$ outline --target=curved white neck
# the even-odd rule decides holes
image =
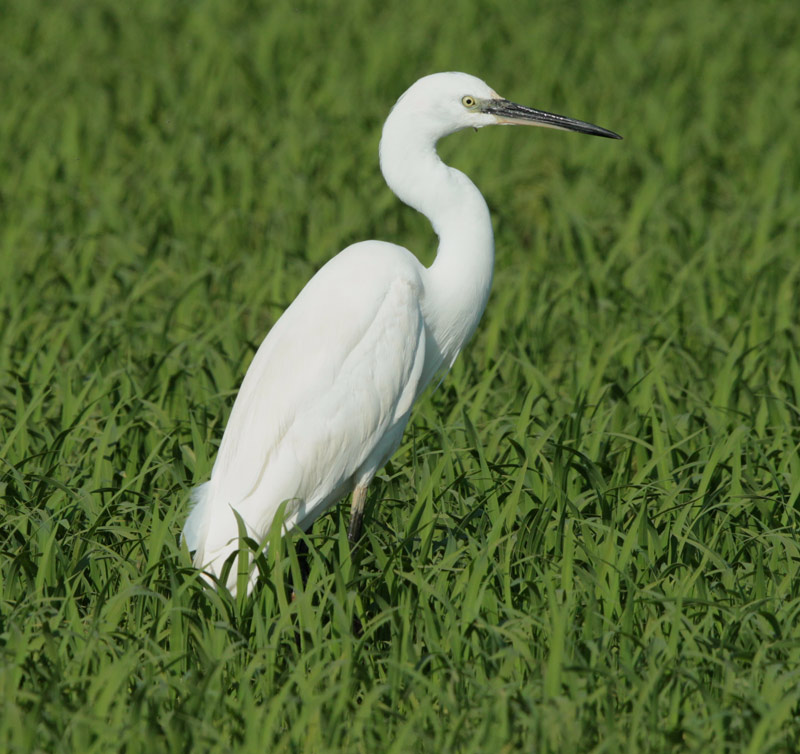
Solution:
[[[494,260],[494,243],[490,215],[482,195],[465,174],[442,163],[435,150],[436,140],[447,133],[437,133],[435,129],[424,131],[417,122],[395,108],[385,123],[380,146],[381,170],[388,185],[401,200],[427,217],[439,238],[437,255],[425,278],[425,315],[445,362],[449,365],[475,330],[485,307],[491,286]]]

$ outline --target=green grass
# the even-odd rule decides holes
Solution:
[[[797,155],[800,15],[794,2],[538,3],[464,2],[457,11],[422,0],[393,5],[367,2],[30,2],[16,1],[0,13],[0,497],[0,748],[5,751],[486,752],[796,752],[800,747],[800,311],[800,160]],[[191,485],[207,479],[236,389],[260,340],[311,274],[347,243],[371,237],[400,242],[430,262],[436,243],[425,220],[393,199],[376,167],[380,125],[397,96],[417,77],[436,70],[466,70],[515,100],[588,120],[623,133],[623,143],[532,129],[492,129],[450,137],[441,154],[473,177],[493,210],[498,254],[495,285],[483,323],[444,384],[419,403],[402,447],[372,486],[361,557],[351,560],[346,541],[346,505],[262,557],[263,579],[252,597],[235,599],[205,589],[178,542]],[[298,541],[308,547],[304,585]]]

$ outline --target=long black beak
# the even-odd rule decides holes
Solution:
[[[520,105],[504,99],[491,99],[485,101],[481,109],[485,112],[495,116],[499,124],[525,125],[546,127],[577,132],[615,139],[623,139],[620,135],[614,132],[586,122]]]

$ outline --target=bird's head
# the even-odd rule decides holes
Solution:
[[[481,80],[465,73],[448,72],[428,75],[415,82],[398,100],[394,110],[409,118],[427,123],[436,139],[466,128],[480,128],[491,125],[525,125],[546,127],[583,133],[617,139],[621,138],[618,134],[586,122],[516,104],[502,97]]]

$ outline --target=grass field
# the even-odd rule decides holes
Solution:
[[[11,752],[631,752],[775,753],[800,751],[800,310],[799,12],[794,2],[679,0],[667,3],[465,1],[456,10],[422,0],[405,2],[143,2],[12,0],[0,12],[0,721],[0,750]],[[389,193],[376,166],[380,125],[397,96],[419,76],[438,70],[466,70],[516,101],[599,123],[626,136],[621,143],[540,129],[489,129],[448,138],[440,152],[480,186],[493,213],[498,255],[494,288],[484,320],[447,380],[417,406],[403,446],[372,486],[361,557],[349,557],[345,504],[262,558],[263,579],[252,597],[233,599],[204,588],[178,540],[191,486],[207,479],[238,384],[264,334],[310,276],[334,253],[355,240],[379,238],[404,244],[429,263],[436,249],[430,225]]]

